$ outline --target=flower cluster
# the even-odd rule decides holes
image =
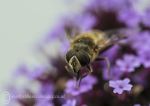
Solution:
[[[31,69],[31,68],[25,65],[21,65],[15,73],[13,78],[14,84],[9,85],[9,89],[10,93],[14,94],[29,94],[35,98],[17,98],[13,100],[11,104],[12,106],[18,104],[21,106],[147,106],[147,104],[150,104],[150,83],[149,85],[150,77],[150,13],[150,7],[146,7],[140,11],[138,6],[139,0],[89,0],[84,7],[83,11],[77,15],[72,15],[63,17],[43,40],[44,43],[40,45],[40,52],[43,56],[47,63]],[[64,58],[65,54],[69,47],[69,43],[65,35],[66,30],[75,37],[75,33],[85,32],[91,30],[101,30],[106,31],[113,30],[115,29],[119,30],[124,29],[123,33],[127,38],[123,41],[112,47],[100,55],[104,56],[109,58],[111,64],[110,73],[109,77],[107,71],[107,65],[100,61],[92,63],[93,72],[82,80],[79,88],[75,88],[75,81],[71,75],[66,71],[65,67],[66,63]],[[56,52],[57,57],[49,55],[54,51],[47,47],[47,45],[53,45],[57,40],[60,45],[59,48]],[[23,79],[25,84],[18,87],[17,82]]]
[[[126,54],[126,56],[125,54],[123,60],[119,59],[116,61],[116,64],[119,70],[125,72],[131,72],[135,71],[135,68],[139,67],[141,62],[140,61],[136,56],[132,55],[130,55]]]

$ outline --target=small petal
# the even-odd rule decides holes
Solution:
[[[132,86],[130,83],[129,85],[130,79],[126,78],[123,80],[109,81],[109,86],[115,89],[112,91],[115,93],[122,94],[124,90],[125,91],[130,91],[132,87]]]
[[[123,90],[130,91],[133,86],[131,85],[127,85],[123,88],[125,89]]]
[[[122,94],[123,92],[123,90],[118,88],[119,89],[114,89],[113,92],[115,93]]]
[[[73,100],[67,100],[65,104],[61,105],[64,106],[76,106],[77,102],[74,98]]]
[[[126,84],[130,82],[131,81],[127,78],[126,77],[123,81],[125,82],[123,83],[127,83]]]
[[[113,81],[109,81],[109,86],[112,87],[116,87],[118,85]]]

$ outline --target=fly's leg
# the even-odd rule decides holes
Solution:
[[[78,71],[75,78],[76,82],[76,88],[79,88],[82,78],[82,76],[81,76],[79,71]]]
[[[82,79],[93,72],[93,70],[91,66],[92,65],[88,65],[86,66],[88,70],[89,71],[83,74],[82,73],[81,75],[79,70],[76,75],[77,75],[76,78],[76,87],[79,88],[80,84]]]
[[[88,71],[89,73],[88,74],[92,73],[93,71],[93,67],[92,69],[91,65],[87,65]]]
[[[110,62],[108,58],[106,57],[99,57],[95,60],[99,61],[102,60],[106,62],[108,74],[109,79],[110,77]]]
[[[76,78],[76,88],[79,88],[81,83],[82,79],[88,75],[89,73],[87,75],[87,73],[83,75],[79,75],[81,74],[78,72]]]
[[[75,87],[78,88],[79,88],[81,80],[82,80],[83,76],[81,76],[80,71],[74,72],[74,70],[69,67],[69,65],[65,66],[66,70],[73,76],[73,78],[76,82]]]

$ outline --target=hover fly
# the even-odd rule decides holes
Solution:
[[[110,63],[108,58],[107,57],[103,57],[99,55],[99,54],[103,52],[115,44],[118,44],[116,43],[125,37],[117,30],[107,31],[92,30],[94,31],[92,31],[87,32],[78,34],[74,36],[71,36],[71,34],[66,34],[68,39],[69,39],[70,43],[70,48],[66,54],[66,60],[67,64],[65,67],[68,72],[72,74],[76,79],[79,86],[81,79],[89,74],[93,71],[91,65],[92,62],[96,60],[102,60],[106,61],[108,70],[110,73]],[[81,74],[80,70],[82,67],[86,67],[88,69],[87,73]]]

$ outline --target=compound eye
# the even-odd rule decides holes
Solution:
[[[72,50],[71,50],[67,52],[66,57],[67,62],[69,62],[69,61],[72,57],[73,55],[74,57],[75,52]]]
[[[83,51],[82,50],[78,56],[80,56],[78,58],[80,62],[81,65],[84,66],[89,64],[90,62],[90,58],[88,54],[85,52]]]
[[[75,50],[71,50],[67,52],[69,53],[66,54],[66,59],[69,64],[70,59],[74,56],[76,56],[77,59],[75,60],[78,60],[82,67],[83,66],[88,65],[90,62],[90,58],[86,51],[84,50],[77,50],[79,51]]]

